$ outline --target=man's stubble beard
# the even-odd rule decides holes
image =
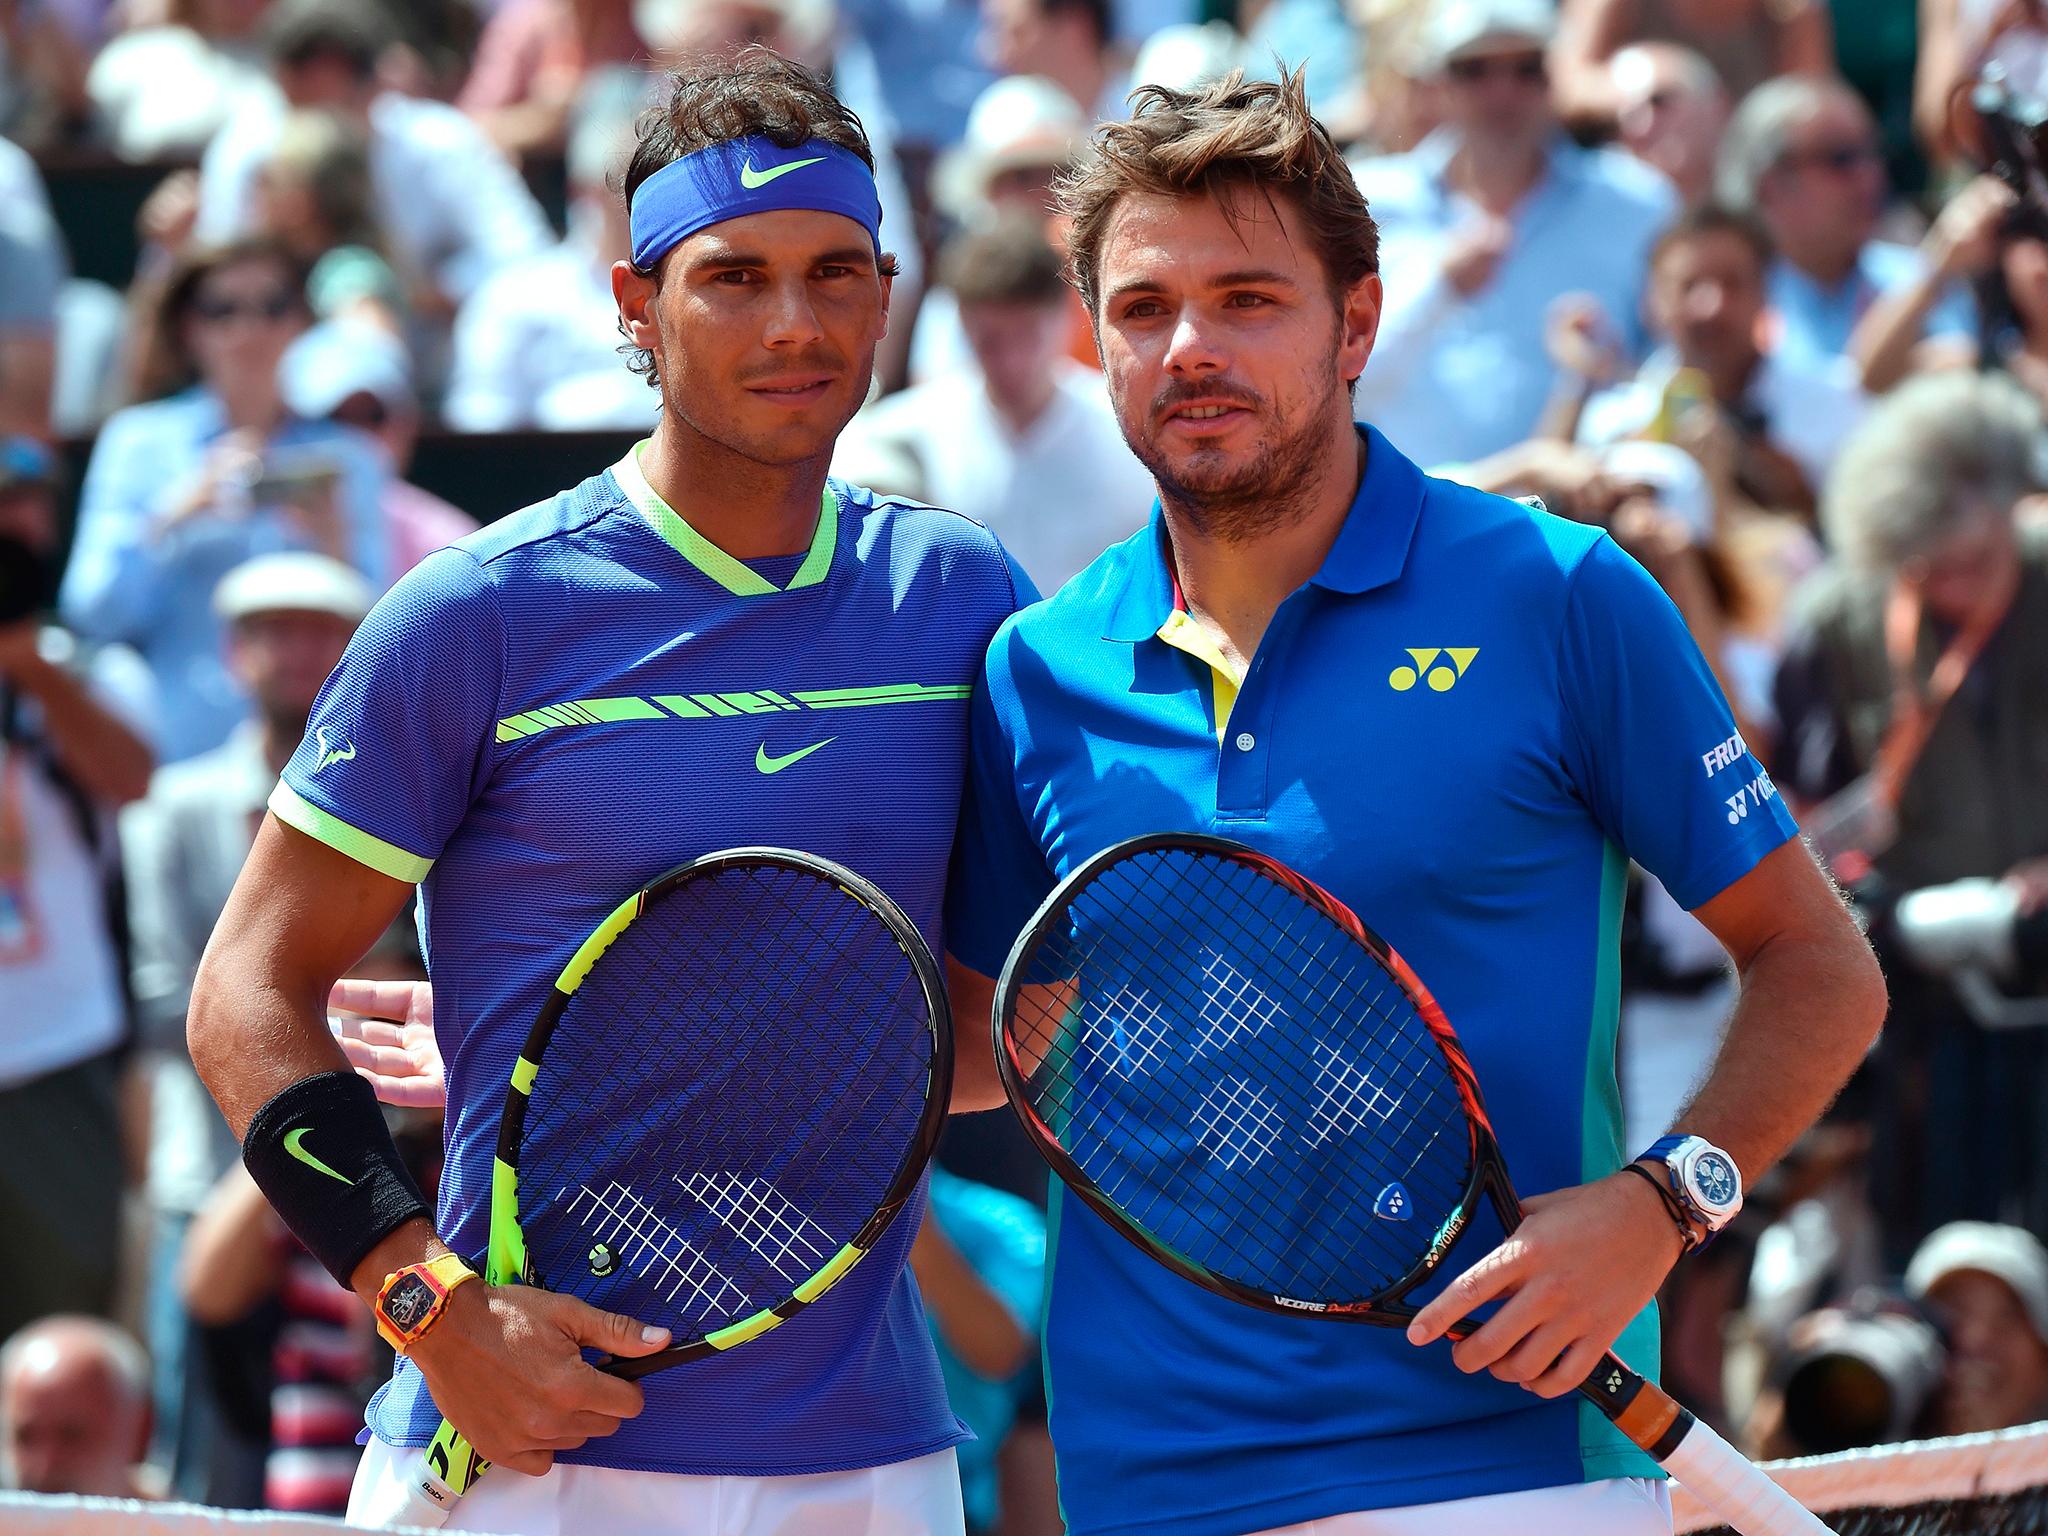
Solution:
[[[1301,521],[1311,511],[1311,497],[1301,483],[1305,467],[1316,463],[1329,422],[1312,411],[1298,427],[1263,442],[1249,460],[1213,475],[1179,474],[1151,440],[1140,441],[1127,426],[1123,433],[1133,452],[1153,475],[1162,499],[1187,518],[1201,536],[1227,544],[1245,544]],[[1341,390],[1335,352],[1327,359],[1324,394]]]

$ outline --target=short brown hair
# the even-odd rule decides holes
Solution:
[[[1332,136],[1310,113],[1301,71],[1283,71],[1278,81],[1248,81],[1241,70],[1188,92],[1150,84],[1133,93],[1131,117],[1098,128],[1088,158],[1056,183],[1061,210],[1071,218],[1068,274],[1093,315],[1097,309],[1100,252],[1114,209],[1127,193],[1191,197],[1247,188],[1288,198],[1302,218],[1335,295],[1378,271],[1378,230]]]
[[[952,292],[959,303],[1056,305],[1069,302],[1060,257],[1046,236],[1043,218],[1021,213],[999,216],[956,235],[942,250],[937,271],[940,284]]]
[[[1759,269],[1768,269],[1774,256],[1773,242],[1761,221],[1746,213],[1711,202],[1687,212],[1665,229],[1652,246],[1648,265],[1653,269],[1671,249],[1683,243],[1717,234],[1728,234],[1746,244],[1754,254]]]

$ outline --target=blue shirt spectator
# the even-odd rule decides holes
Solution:
[[[1920,280],[1928,271],[1928,260],[1913,247],[1872,240],[1862,246],[1846,276],[1827,284],[1782,256],[1773,261],[1767,290],[1777,326],[1775,351],[1789,362],[1820,365],[1846,355],[1855,326],[1876,300]],[[1925,320],[1926,336],[1968,338],[1975,333],[1976,311],[1967,292],[1958,286],[1946,289]]]
[[[1358,415],[1375,423],[1425,466],[1484,457],[1529,437],[1559,380],[1543,339],[1551,303],[1569,292],[1589,295],[1626,352],[1638,351],[1639,311],[1652,243],[1678,210],[1677,193],[1661,174],[1618,152],[1580,150],[1561,134],[1550,101],[1546,52],[1556,21],[1543,0],[1463,0],[1433,10],[1416,50],[1417,71],[1438,83],[1445,124],[1410,152],[1355,164],[1357,180],[1379,225],[1386,301],[1372,363],[1354,396]]]
[[[247,713],[246,700],[228,670],[223,626],[211,607],[214,588],[225,573],[258,554],[307,548],[345,560],[381,590],[388,560],[379,503],[385,472],[367,439],[340,425],[295,420],[280,400],[277,366],[284,349],[305,324],[300,272],[277,247],[247,241],[192,261],[170,282],[161,323],[167,347],[199,375],[195,383],[173,397],[116,412],[100,434],[83,483],[76,540],[59,601],[65,622],[88,639],[129,643],[149,662],[162,690],[161,762],[175,762],[220,745]]]

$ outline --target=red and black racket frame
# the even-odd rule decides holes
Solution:
[[[1011,950],[996,989],[992,1018],[996,1062],[1005,1091],[1031,1142],[1068,1189],[1141,1251],[1206,1291],[1270,1312],[1404,1329],[1419,1310],[1403,1298],[1437,1270],[1464,1232],[1482,1194],[1491,1204],[1505,1232],[1517,1228],[1523,1214],[1483,1101],[1476,1072],[1445,1013],[1410,966],[1339,899],[1285,864],[1238,842],[1206,834],[1154,833],[1127,839],[1097,853],[1072,870],[1045,899]],[[1471,1171],[1459,1203],[1435,1235],[1428,1250],[1407,1273],[1368,1299],[1336,1302],[1294,1297],[1254,1289],[1212,1271],[1147,1233],[1102,1193],[1062,1145],[1033,1102],[1028,1068],[1017,1054],[1013,1022],[1027,977],[1045,937],[1065,927],[1067,914],[1083,891],[1113,867],[1142,854],[1176,851],[1236,863],[1287,889],[1331,920],[1366,949],[1404,991],[1449,1067],[1470,1135]],[[1661,1461],[1692,1427],[1693,1415],[1609,1351],[1579,1389],[1636,1444]],[[1455,1340],[1475,1331],[1473,1323],[1459,1322],[1448,1333]]]

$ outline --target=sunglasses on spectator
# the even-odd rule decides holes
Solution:
[[[1868,144],[1841,144],[1787,155],[1783,163],[1790,166],[1809,166],[1821,169],[1838,176],[1850,174],[1877,162],[1880,157],[1875,147]]]
[[[350,397],[331,412],[329,419],[344,425],[367,431],[377,431],[388,425],[392,414],[383,401],[367,393],[359,393]]]
[[[1445,66],[1448,76],[1461,83],[1476,84],[1496,75],[1505,76],[1525,85],[1541,84],[1547,79],[1547,66],[1542,54],[1503,56],[1483,56],[1451,59]]]
[[[298,300],[289,293],[279,290],[266,295],[239,299],[201,296],[194,302],[193,313],[201,320],[211,323],[221,323],[238,318],[256,319],[271,322],[281,321],[295,313],[299,307]]]

